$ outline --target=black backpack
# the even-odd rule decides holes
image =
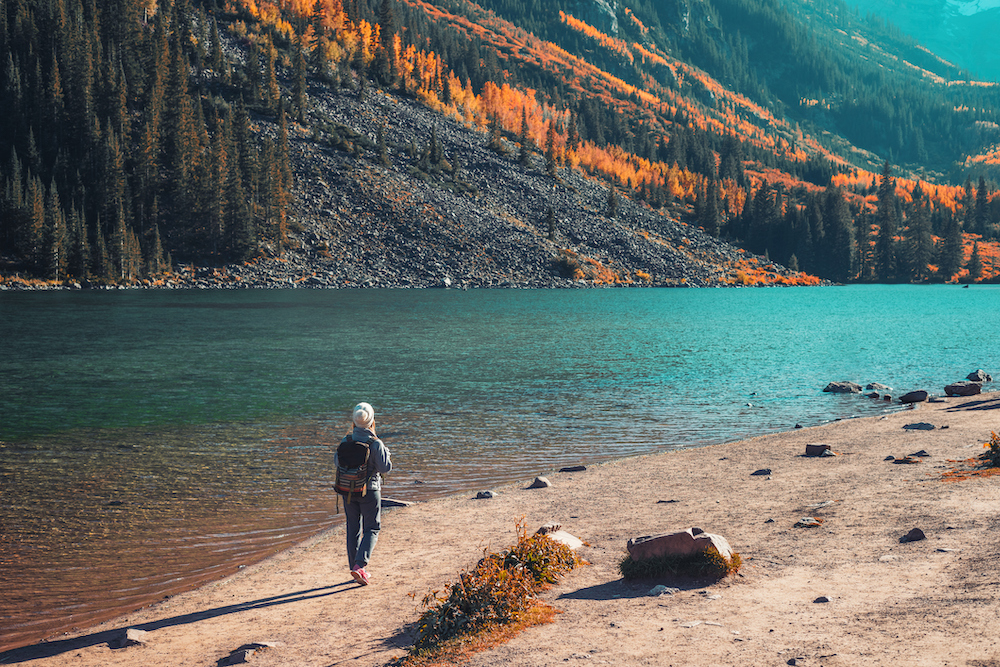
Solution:
[[[335,491],[347,498],[347,502],[350,502],[352,495],[356,494],[360,497],[364,497],[367,492],[367,487],[370,476],[370,446],[374,439],[370,438],[365,441],[356,441],[349,435],[339,444],[337,452],[337,462],[334,486]]]

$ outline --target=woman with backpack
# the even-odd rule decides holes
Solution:
[[[388,473],[392,468],[390,452],[376,435],[374,424],[374,410],[370,404],[361,402],[353,410],[353,432],[342,440],[333,459],[338,473],[334,488],[345,497],[347,555],[352,577],[361,585],[368,585],[370,576],[366,569],[380,531],[381,497],[381,473]]]

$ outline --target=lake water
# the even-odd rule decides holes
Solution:
[[[994,331],[1000,288],[943,286],[853,286],[724,290],[372,290],[0,292],[0,582],[0,651],[116,615],[221,576],[336,524],[329,448],[349,429],[349,408],[362,399],[375,405],[378,431],[392,452],[395,467],[383,494],[408,501],[485,489],[571,465],[720,442],[892,409],[880,400],[822,393],[828,381],[882,382],[898,394],[921,387],[935,393],[979,367],[995,374],[999,346]]]

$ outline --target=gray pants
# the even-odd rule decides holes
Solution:
[[[363,568],[367,566],[379,535],[381,507],[380,490],[369,490],[364,497],[356,497],[345,503],[347,552],[349,567],[353,569],[355,565]]]

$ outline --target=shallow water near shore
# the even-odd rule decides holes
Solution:
[[[944,385],[980,367],[995,374],[996,338],[975,323],[995,312],[1000,299],[997,287],[853,286],[849,287],[704,290],[155,291],[0,293],[0,581],[0,651],[116,615],[221,576],[338,523],[330,484],[331,448],[348,429],[349,409],[361,399],[376,406],[378,431],[393,452],[394,466],[383,494],[406,500],[419,500],[488,488],[571,465],[720,442],[899,408],[866,398],[821,393],[828,381],[882,382],[896,395],[919,387],[940,394]]]

